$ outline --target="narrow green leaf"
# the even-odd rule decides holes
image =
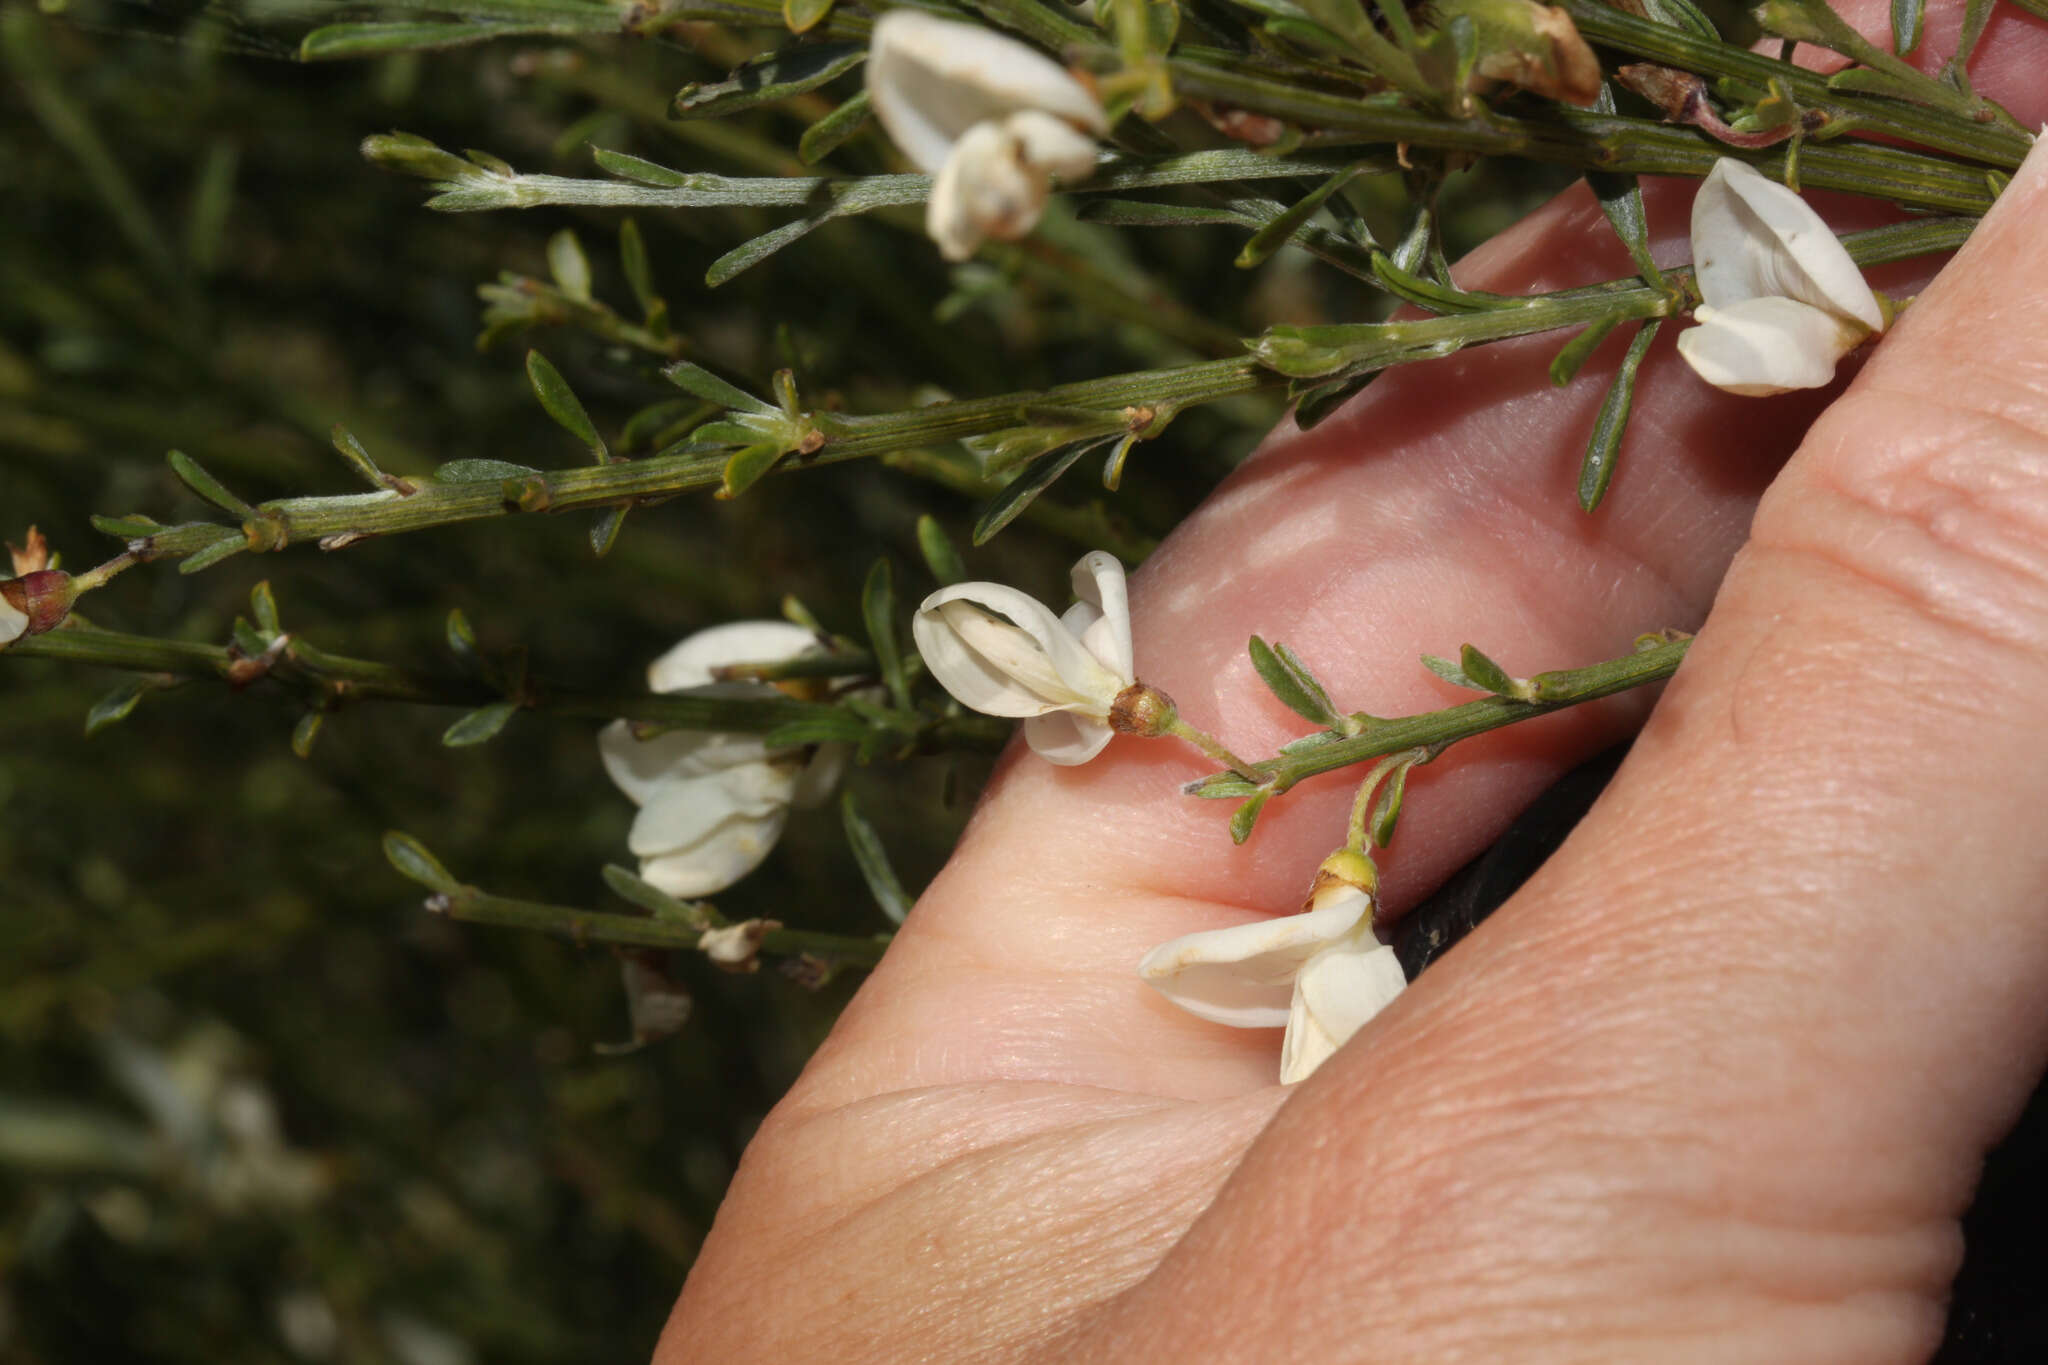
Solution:
[[[400,874],[417,883],[435,891],[450,892],[460,889],[460,884],[419,840],[401,831],[391,830],[383,835],[382,848],[387,859]]]
[[[620,250],[622,270],[634,295],[645,316],[651,320],[657,312],[666,313],[666,304],[655,286],[644,240],[635,220],[627,217],[620,226]]]
[[[1633,393],[1640,365],[1655,339],[1662,321],[1653,319],[1643,324],[1633,338],[1600,409],[1583,458],[1578,483],[1578,499],[1583,510],[1590,513],[1600,505],[1612,479],[1619,450],[1632,409]]]
[[[670,382],[699,398],[733,411],[769,414],[777,411],[773,406],[747,393],[699,366],[687,361],[677,361],[663,369],[662,373]]]
[[[89,519],[94,528],[104,534],[124,540],[146,539],[163,529],[162,525],[151,518],[138,514],[117,517],[95,514]]]
[[[1632,174],[1589,171],[1586,178],[1601,205],[1603,212],[1635,264],[1640,277],[1654,288],[1663,288],[1663,277],[1650,255],[1647,217],[1637,177]],[[1603,83],[1594,106],[1595,112],[1614,113],[1613,86]]]
[[[699,927],[710,927],[721,919],[710,905],[700,902],[684,902],[662,891],[624,867],[608,863],[602,870],[602,879],[613,893],[658,920],[681,923]]]
[[[497,481],[520,478],[542,472],[532,467],[496,459],[466,458],[446,462],[435,469],[431,477],[436,482],[444,484]]]
[[[551,273],[558,288],[572,299],[586,303],[591,300],[591,271],[588,259],[574,231],[566,228],[552,235],[547,244],[546,253]]]
[[[1270,799],[1271,791],[1262,788],[1242,802],[1233,814],[1229,827],[1233,844],[1242,845],[1249,839],[1266,802]]]
[[[826,43],[802,45],[757,57],[736,68],[724,81],[686,86],[677,94],[672,107],[672,116],[680,120],[722,116],[815,90],[865,61],[867,47],[860,43]],[[831,5],[829,0],[785,0],[785,13],[790,4],[814,7],[818,12],[810,21],[813,25]]]
[[[1329,198],[1371,163],[1357,163],[1339,171],[1251,236],[1233,262],[1239,268],[1249,268],[1262,263],[1293,238]]]
[[[876,903],[892,923],[902,924],[911,906],[911,899],[905,892],[891,865],[884,847],[872,826],[859,811],[851,791],[843,791],[840,804],[842,819],[849,847]]]
[[[1433,673],[1456,686],[1481,691],[1489,690],[1465,674],[1456,663],[1442,657],[1426,654],[1420,657],[1423,665]]]
[[[590,533],[590,541],[594,554],[601,558],[607,555],[615,544],[622,529],[630,504],[623,503],[606,509],[593,523]]]
[[[389,486],[388,477],[378,467],[358,440],[345,426],[338,423],[331,430],[331,441],[334,449],[364,481],[374,488],[384,489]]]
[[[180,575],[198,573],[248,549],[250,543],[241,533],[223,528],[223,534],[207,546],[184,557],[179,566]]]
[[[449,747],[465,747],[483,743],[495,737],[504,727],[519,707],[513,701],[501,701],[474,710],[450,725],[441,737],[442,745]]]
[[[783,0],[782,11],[786,27],[794,34],[804,34],[821,22],[831,10],[834,0]]]
[[[1303,431],[1311,430],[1332,414],[1381,372],[1375,371],[1362,376],[1349,377],[1298,389],[1294,409],[1296,427]]]
[[[1414,764],[1412,761],[1396,765],[1377,794],[1367,822],[1374,846],[1386,847],[1391,839],[1400,815],[1404,799],[1407,777]]]
[[[1041,494],[1084,455],[1115,438],[1104,437],[1074,443],[1045,452],[1027,465],[985,505],[972,531],[971,540],[976,547],[985,544],[1019,515]]]
[[[1461,289],[1441,284],[1405,270],[1385,252],[1374,252],[1372,259],[1373,274],[1381,285],[1401,299],[1435,314],[1448,315],[1492,311],[1526,306],[1526,300],[1515,297]]]
[[[1321,685],[1295,655],[1282,644],[1276,650],[1256,635],[1252,635],[1248,643],[1248,651],[1255,670],[1278,699],[1292,710],[1311,722],[1328,727],[1338,725],[1341,719]]]
[[[228,137],[217,137],[208,143],[197,173],[185,225],[184,250],[186,258],[199,273],[209,276],[218,268],[225,238],[228,219],[234,203],[235,179],[239,161],[239,145]]]
[[[738,497],[769,472],[787,451],[778,443],[762,442],[739,449],[727,461],[722,473],[722,483],[713,496],[723,501]]]
[[[700,177],[628,154],[605,148],[592,148],[593,158],[602,169],[613,175],[645,184],[667,188],[680,188],[692,186]]]
[[[255,508],[233,493],[183,451],[174,449],[166,453],[167,461],[174,472],[189,489],[204,500],[244,520],[248,520],[255,515]]]
[[[891,564],[886,557],[875,561],[865,581],[862,598],[863,620],[871,641],[879,671],[895,705],[906,711],[912,708],[896,624],[896,605]]]
[[[1644,0],[1644,13],[1647,18],[1713,42],[1720,42],[1721,36],[1712,20],[1690,0]]]
[[[597,463],[607,463],[608,451],[583,406],[559,371],[538,350],[530,350],[526,360],[526,372],[537,398],[550,417],[590,450]]]
[[[716,288],[802,238],[835,216],[828,210],[799,218],[755,237],[717,258],[706,271],[705,280],[707,286]]]
[[[1945,65],[1943,75],[1964,90],[1968,90],[1967,77],[1963,74],[1988,23],[1992,7],[1992,0],[1966,0],[1962,27],[1958,38],[1956,51]]]
[[[1890,7],[1890,19],[1894,52],[1901,56],[1909,55],[1918,45],[1923,35],[1925,0],[1892,0]]]
[[[962,561],[950,538],[935,518],[929,514],[920,515],[916,528],[919,545],[927,566],[935,580],[942,586],[950,586],[965,580],[966,574]]]
[[[1086,221],[1121,227],[1243,226],[1254,220],[1234,210],[1156,202],[1107,198],[1090,198],[1077,205],[1077,217]]]
[[[1464,676],[1480,689],[1504,696],[1513,696],[1516,692],[1515,681],[1503,668],[1473,645],[1467,644],[1461,647],[1459,667]]]
[[[368,22],[327,25],[306,35],[299,47],[299,59],[304,62],[375,57],[464,46],[506,36],[541,36],[565,32],[564,23],[508,23],[463,21],[459,22]],[[597,31],[598,25],[569,22],[566,31]]]
[[[295,756],[303,760],[309,758],[318,737],[324,728],[325,712],[314,711],[302,716],[295,726],[290,741],[290,747]]]
[[[763,735],[762,742],[770,749],[799,747],[822,743],[859,743],[868,737],[869,727],[858,717],[837,707],[820,706],[816,715],[778,727]]]
[[[89,737],[125,719],[135,708],[143,696],[156,688],[156,683],[147,676],[137,676],[123,680],[93,705],[85,719],[84,734]]]
[[[1552,384],[1561,387],[1569,384],[1593,353],[1619,323],[1619,318],[1610,316],[1598,319],[1584,328],[1561,347],[1550,364],[1549,374]]]
[[[802,135],[798,144],[798,156],[807,164],[817,164],[859,132],[870,118],[872,109],[868,91],[864,88],[848,98],[830,113],[809,126]]]
[[[257,627],[266,638],[273,638],[281,633],[281,623],[273,591],[267,579],[258,582],[251,591],[251,606]]]
[[[475,177],[476,170],[473,165],[425,138],[409,132],[367,135],[359,145],[359,152],[367,160],[386,169],[436,181],[458,182]]]
[[[478,640],[473,627],[463,612],[458,608],[452,608],[447,616],[445,626],[445,638],[450,651],[465,662],[477,659]]]

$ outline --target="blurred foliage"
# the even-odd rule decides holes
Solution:
[[[670,968],[697,1003],[682,1036],[624,1056],[593,1051],[629,1033],[618,965],[607,952],[431,919],[378,852],[382,830],[411,829],[467,875],[506,895],[605,906],[597,868],[622,857],[631,808],[601,772],[589,725],[521,715],[489,745],[439,749],[451,712],[383,705],[338,712],[304,761],[288,745],[297,714],[262,682],[239,694],[205,683],[150,693],[127,721],[85,738],[85,714],[117,676],[16,658],[0,678],[0,1355],[16,1361],[614,1361],[647,1351],[748,1135],[822,1035],[854,983],[722,975],[693,954]],[[15,540],[35,521],[73,569],[111,553],[91,514],[206,515],[162,460],[179,446],[249,498],[351,489],[327,433],[345,422],[386,470],[406,475],[465,457],[571,465],[584,455],[538,408],[522,366],[529,345],[559,365],[615,448],[631,414],[674,396],[648,351],[563,327],[511,328],[480,355],[484,284],[548,279],[548,239],[573,228],[591,260],[596,298],[639,319],[618,258],[618,215],[550,210],[450,217],[424,211],[418,186],[365,165],[358,141],[395,127],[560,174],[589,174],[587,143],[725,173],[778,174],[818,101],[717,123],[670,123],[668,101],[766,41],[691,29],[674,42],[520,40],[352,65],[285,61],[317,10],[81,0],[49,16],[13,3],[0,12],[8,76],[0,100],[0,530]],[[460,607],[489,648],[526,647],[536,674],[573,687],[636,689],[648,660],[689,630],[800,599],[833,629],[860,634],[859,586],[879,546],[913,602],[926,585],[914,527],[930,512],[965,546],[976,500],[865,462],[767,482],[730,505],[695,496],[634,513],[610,557],[593,566],[584,518],[521,518],[320,553],[306,546],[192,575],[146,566],[86,603],[94,625],[220,644],[259,578],[272,582],[289,627],[327,650],[445,669],[444,617]],[[639,217],[653,275],[689,356],[759,390],[778,366],[853,412],[905,405],[932,385],[969,397],[1193,358],[1187,338],[1062,280],[1062,253],[1081,253],[1136,290],[1163,288],[1225,332],[1369,315],[1378,302],[1293,251],[1238,272],[1232,233],[1117,234],[1055,214],[1038,238],[948,270],[908,218],[840,222],[714,292],[701,283],[708,262],[774,220],[738,210]],[[719,899],[725,912],[862,935],[883,929],[830,808],[800,815],[766,869]],[[1278,415],[1264,398],[1195,411],[1135,457],[1113,509],[1137,540],[1164,534]],[[970,757],[855,772],[853,786],[913,895],[950,846],[987,763]],[[1453,247],[1494,231],[1563,177],[1512,165],[1456,180]],[[1075,547],[1026,521],[967,559],[970,572],[1055,596]],[[852,170],[885,164],[872,130],[836,154]],[[1400,187],[1361,181],[1359,195],[1391,217]]]

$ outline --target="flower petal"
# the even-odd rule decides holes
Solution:
[[[635,739],[629,722],[614,721],[599,732],[598,743],[601,758],[609,778],[637,804],[645,804],[660,783],[682,777],[698,777],[741,764],[765,762],[768,752],[758,737],[689,731],[668,731],[647,740]]]
[[[656,659],[648,668],[649,689],[662,694],[713,683],[711,668],[738,663],[779,662],[818,647],[817,637],[807,629],[786,621],[759,620],[727,623],[696,632]]]
[[[1026,164],[1018,140],[1001,125],[991,122],[974,125],[959,141],[934,182],[927,208],[926,229],[947,260],[965,261],[984,239],[1013,240],[1026,234],[1040,221],[1050,189],[1049,172]]]
[[[822,804],[828,799],[842,777],[851,752],[849,744],[827,743],[817,746],[809,761],[797,776],[790,803],[797,809],[810,809]],[[862,689],[864,695],[872,689]]]
[[[738,816],[727,819],[691,847],[641,861],[640,877],[669,895],[685,899],[712,895],[724,890],[758,867],[777,843],[787,818],[787,808],[781,807],[761,819]]]
[[[1041,172],[1056,175],[1068,183],[1083,180],[1092,173],[1097,163],[1097,144],[1095,139],[1061,118],[1037,109],[1028,109],[1009,116],[1002,125],[1014,142],[1020,159],[1027,165]]]
[[[637,857],[651,857],[680,850],[705,838],[718,824],[735,815],[757,820],[789,807],[796,780],[791,763],[759,763],[736,766],[710,775],[659,782],[629,829],[628,847]]]
[[[29,618],[0,597],[0,649],[9,645],[22,636],[26,629]]]
[[[1150,950],[1139,963],[1139,975],[1177,1005],[1201,1018],[1236,1027],[1279,1027],[1289,1023],[1296,972],[1318,952],[1351,933],[1370,910],[1371,900],[1362,895],[1315,911],[1181,936]]]
[[[1114,735],[1108,725],[1070,712],[1056,711],[1026,719],[1023,726],[1026,741],[1035,753],[1056,765],[1071,766],[1085,763],[1098,755]]]
[[[1756,297],[1784,296],[1861,323],[1869,332],[1883,330],[1883,313],[1861,272],[1821,217],[1797,194],[1739,160],[1719,159],[1694,200],[1690,225],[1696,275],[1705,303],[1717,311]]]
[[[1088,648],[1112,672],[1127,683],[1135,681],[1134,660],[1125,571],[1120,561],[1105,551],[1093,551],[1081,557],[1071,569],[1071,578],[1077,598],[1095,609],[1095,619],[1086,626],[1074,631]]]
[[[1075,707],[1103,716],[1128,681],[1109,672],[1043,604],[1019,591],[994,583],[970,582],[941,589],[924,599],[912,622],[914,640],[927,666],[945,689],[969,708],[991,715],[1025,717]],[[1006,616],[1016,629],[1011,634],[987,629],[991,623],[957,610],[943,611],[949,603],[964,603]]]
[[[1707,382],[1737,395],[1760,396],[1825,385],[1832,379],[1838,360],[1869,334],[1862,326],[1790,298],[1764,296],[1724,308],[1702,307],[1695,312],[1700,324],[1681,332],[1677,344],[1680,355]]]
[[[1406,987],[1406,978],[1392,947],[1378,944],[1367,936],[1360,943],[1331,946],[1313,957],[1295,977],[1294,992],[1281,1056],[1281,1084],[1291,1084],[1309,1075]]]
[[[1098,100],[1060,65],[1028,45],[978,25],[951,22],[911,8],[891,9],[874,23],[865,76],[874,111],[905,156],[927,174],[938,174],[955,144],[974,125],[1029,109],[1041,110],[1091,132],[1107,133],[1107,124]]]

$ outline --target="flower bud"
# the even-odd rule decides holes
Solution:
[[[1375,900],[1379,882],[1377,870],[1371,858],[1359,849],[1346,847],[1331,854],[1319,865],[1303,907],[1304,911],[1320,910],[1334,903],[1341,897],[1356,892]]]
[[[77,596],[71,576],[62,570],[45,569],[0,582],[0,649],[23,636],[45,633],[64,623]]]
[[[1165,732],[1177,715],[1175,704],[1167,694],[1146,684],[1134,683],[1117,693],[1108,715],[1108,724],[1115,732],[1143,736],[1156,736]]]
[[[738,973],[749,973],[758,970],[758,949],[768,931],[782,927],[779,921],[751,919],[720,928],[705,930],[698,940],[698,947],[711,961],[727,971]]]

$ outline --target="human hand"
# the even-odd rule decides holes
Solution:
[[[1315,862],[1343,840],[1344,778],[1297,787],[1233,850],[1218,807],[1169,798],[1199,767],[1185,754],[1122,740],[1086,769],[1055,769],[1013,749],[957,851],[800,1081],[756,1136],[663,1340],[659,1360],[1916,1360],[1934,1346],[1974,1174],[2048,1057],[2048,846],[2037,829],[2048,791],[2048,369],[2048,158],[2037,152],[1967,247],[1885,339],[1846,395],[1735,399],[1701,386],[1661,344],[1646,364],[1626,463],[1598,516],[1573,504],[1577,456],[1603,385],[1547,386],[1551,338],[1494,346],[1391,374],[1311,434],[1280,434],[1150,561],[1132,589],[1140,672],[1242,751],[1266,752],[1300,729],[1253,677],[1242,644],[1253,631],[1295,645],[1344,701],[1387,713],[1445,704],[1414,655],[1476,638],[1518,673],[1620,654],[1638,630],[1707,621],[1608,794],[1538,877],[1301,1086],[1273,1085],[1278,1039],[1184,1016],[1137,981],[1136,959],[1163,939],[1293,909]],[[1642,701],[1625,697],[1465,744],[1415,778],[1383,887],[1396,911],[1491,840],[1530,794],[1643,720]],[[1518,293],[1627,274],[1627,262],[1582,190],[1495,240],[1459,270],[1468,286]],[[2048,114],[2048,29],[2001,10],[1972,76],[2025,122]],[[1652,222],[1679,238],[1687,187],[1652,186]],[[1932,17],[1923,53],[1953,47],[1954,14]]]

